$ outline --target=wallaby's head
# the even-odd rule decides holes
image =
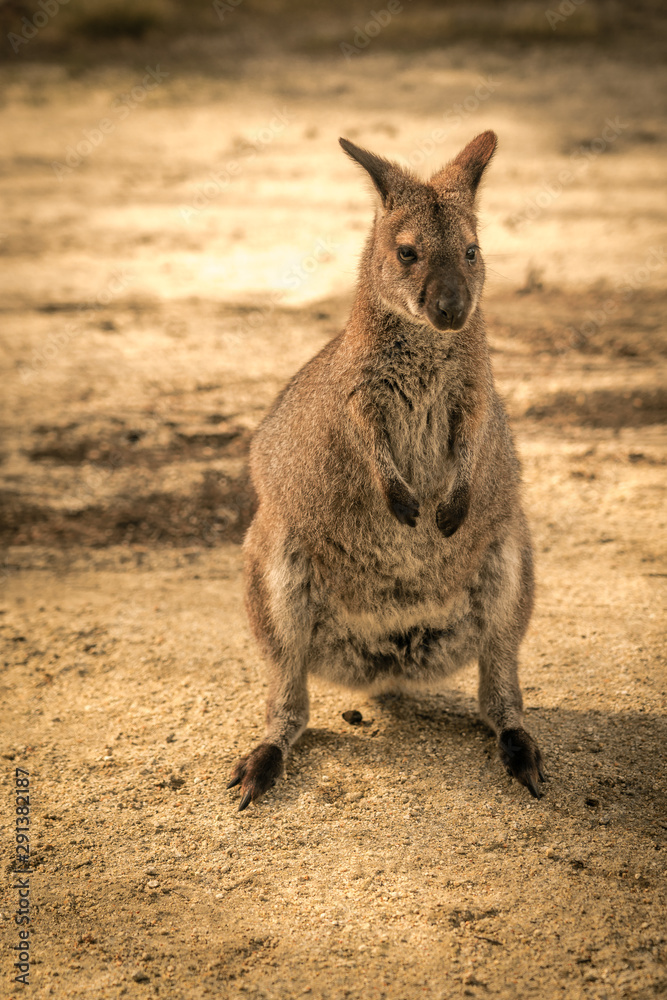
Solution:
[[[494,132],[486,131],[477,136],[450,163],[424,182],[399,165],[376,155],[343,138],[339,140],[344,150],[368,172],[381,199],[367,253],[366,279],[383,302],[391,310],[430,325],[438,330],[461,330],[477,308],[484,280],[484,266],[477,240],[475,208],[475,197],[483,172],[495,149],[497,138]]]

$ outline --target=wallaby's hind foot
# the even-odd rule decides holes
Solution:
[[[265,792],[273,786],[284,770],[284,757],[281,748],[272,742],[264,741],[257,746],[250,754],[240,759],[235,768],[227,788],[232,788],[240,784],[242,795],[238,811],[244,811],[250,803],[255,801]]]
[[[502,731],[498,738],[498,742],[500,757],[509,775],[515,778],[530,791],[535,798],[541,798],[542,793],[538,788],[537,781],[544,782],[546,778],[543,768],[543,762],[540,750],[536,742],[530,734],[523,728],[507,728]]]

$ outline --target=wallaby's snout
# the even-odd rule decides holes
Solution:
[[[463,328],[470,314],[472,301],[468,290],[463,282],[457,282],[455,278],[445,278],[435,282],[432,293],[426,297],[425,308],[425,313],[431,324],[439,330],[459,330]]]
[[[443,240],[441,235],[434,237],[430,244],[436,249],[422,248],[423,267],[416,266],[411,277],[417,292],[415,307],[410,310],[415,317],[427,322],[438,331],[459,331],[468,323],[478,303],[483,283],[483,266],[478,258],[475,245],[475,263],[465,259],[467,239],[462,239],[463,246],[448,247],[448,254],[437,253]],[[405,281],[397,287],[398,294],[405,288],[409,304],[412,298]],[[464,257],[462,265],[457,261],[458,256]]]

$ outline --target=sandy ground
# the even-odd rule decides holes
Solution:
[[[3,863],[8,874],[14,857],[14,768],[29,770],[33,854],[30,990],[11,982],[17,893],[6,880],[2,902],[3,996],[345,998],[654,998],[667,991],[664,864],[667,851],[665,669],[667,394],[663,318],[666,290],[663,71],[637,53],[530,48],[491,52],[465,42],[448,50],[282,59],[246,60],[225,74],[180,69],[178,51],[151,59],[148,84],[145,69],[69,71],[26,62],[2,73],[0,196],[2,384],[2,699]],[[474,668],[460,675],[452,688],[411,699],[377,702],[314,683],[311,726],[294,750],[286,777],[261,803],[240,814],[225,784],[233,761],[262,735],[264,680],[242,607],[240,541],[253,509],[245,466],[249,438],[277,390],[344,322],[353,291],[356,258],[373,210],[365,182],[336,146],[339,133],[428,172],[489,126],[502,141],[484,190],[482,243],[490,270],[485,301],[496,375],[511,415],[525,471],[525,496],[536,544],[539,601],[521,659],[528,723],[544,749],[551,781],[539,802],[507,778],[476,712]],[[340,713],[361,710],[365,723],[350,727]]]

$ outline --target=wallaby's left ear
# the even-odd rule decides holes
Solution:
[[[468,193],[472,201],[474,200],[483,173],[497,146],[497,136],[494,132],[489,130],[478,135],[448,164],[432,177],[430,182],[438,191]]]

